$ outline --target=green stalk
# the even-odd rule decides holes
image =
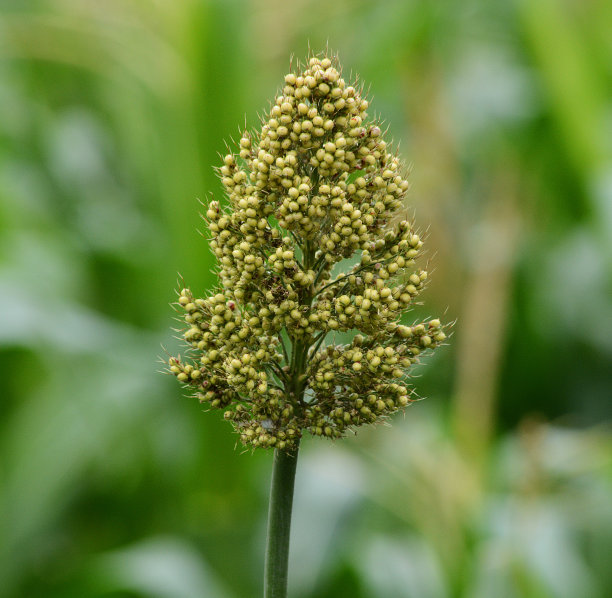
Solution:
[[[287,592],[289,545],[294,486],[299,447],[299,438],[291,451],[275,449],[270,494],[264,578],[264,598],[286,598]],[[308,353],[311,343],[303,340],[291,339],[291,355],[288,378],[285,389],[294,402],[294,408],[298,411],[302,409],[305,386],[304,382]],[[306,271],[311,268],[314,260],[315,250],[311,243],[306,241],[303,252],[303,261],[302,270]],[[310,307],[313,297],[313,284],[310,289],[304,290],[300,300],[301,305]],[[281,335],[278,339],[283,342]],[[285,350],[285,360],[287,355]]]
[[[288,564],[291,519],[295,476],[297,463],[299,443],[292,452],[275,449],[270,496],[264,580],[264,598],[286,598],[287,594]]]

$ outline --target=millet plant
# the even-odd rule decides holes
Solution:
[[[380,123],[368,116],[368,104],[360,88],[346,82],[335,57],[315,57],[285,76],[284,85],[257,131],[244,131],[235,152],[226,155],[219,171],[228,202],[211,201],[205,212],[211,246],[218,263],[219,287],[207,298],[196,298],[188,288],[182,289],[177,302],[184,312],[184,339],[189,346],[188,358],[171,357],[168,369],[208,408],[221,410],[247,447],[274,449],[265,572],[265,598],[286,597],[290,518],[298,450],[303,434],[338,439],[362,425],[380,422],[415,400],[408,382],[409,371],[424,350],[432,350],[446,339],[438,319],[407,326],[398,321],[423,288],[428,274],[415,265],[424,243],[406,214],[404,199],[409,186],[402,163],[385,141]],[[337,335],[355,331],[350,343],[336,343]]]

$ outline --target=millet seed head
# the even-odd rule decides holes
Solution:
[[[358,426],[383,420],[413,401],[407,375],[423,351],[437,348],[447,338],[438,319],[409,327],[398,322],[425,285],[427,273],[415,265],[424,243],[411,222],[399,217],[409,185],[403,165],[384,140],[381,124],[368,117],[369,104],[358,88],[345,80],[335,56],[312,56],[304,67],[287,74],[281,91],[257,130],[244,132],[234,153],[224,157],[219,173],[229,201],[225,208],[217,201],[210,202],[205,213],[212,249],[218,264],[219,288],[208,298],[194,298],[188,287],[180,291],[178,301],[186,326],[182,336],[191,350],[189,359],[169,358],[169,371],[207,406],[222,409],[246,446],[290,449],[306,430],[312,435],[338,438]],[[333,345],[333,332],[359,332],[348,345]],[[353,257],[351,269],[333,277],[333,265]]]

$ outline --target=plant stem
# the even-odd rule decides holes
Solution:
[[[286,598],[287,594],[288,562],[291,518],[295,476],[297,463],[299,444],[291,452],[275,449],[270,495],[264,580],[264,598]]]
[[[295,477],[299,447],[299,439],[297,439],[293,448],[289,450],[275,449],[270,494],[264,578],[264,598],[286,598],[287,594],[288,566],[290,531]],[[289,337],[291,342],[291,354],[288,373],[284,378],[286,393],[292,400],[294,409],[299,413],[302,409],[305,386],[304,382],[308,352],[312,341]],[[304,243],[302,271],[309,271],[313,264],[315,253],[314,245],[308,240]],[[304,289],[300,297],[300,304],[309,308],[312,303],[313,288]],[[279,335],[286,360],[288,356],[281,334]]]

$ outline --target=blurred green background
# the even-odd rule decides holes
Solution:
[[[612,39],[612,3],[605,0],[328,1],[1,0],[0,19],[0,597],[235,598],[260,595],[271,453],[242,453],[228,425],[183,396],[173,380],[158,373],[157,357],[180,346],[170,331],[178,273],[200,295],[213,286],[211,253],[196,229],[201,226],[197,199],[222,194],[213,170],[226,143],[264,109],[288,70],[289,58],[329,47],[372,88],[373,109],[386,120],[403,156],[413,167],[410,203],[427,236],[432,281],[417,312],[457,320],[450,345],[427,360],[414,384],[425,397],[390,427],[364,431],[341,443],[306,440],[299,459],[289,589],[293,598],[567,598],[605,598],[612,595]]]

